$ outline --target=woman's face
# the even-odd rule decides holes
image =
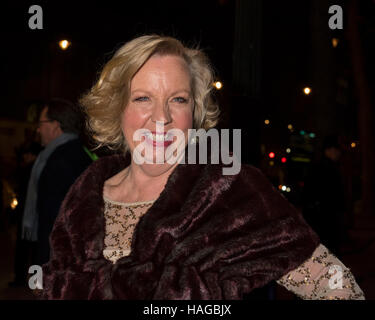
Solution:
[[[131,82],[129,101],[122,115],[122,128],[126,141],[133,156],[134,165],[134,151],[142,156],[147,162],[139,165],[150,174],[155,176],[166,172],[178,163],[167,163],[173,146],[175,151],[177,137],[172,137],[167,134],[170,129],[179,129],[183,134],[183,146],[186,146],[188,139],[188,129],[192,129],[193,113],[193,96],[191,86],[191,80],[187,64],[181,57],[170,55],[162,56],[154,54],[135,75]],[[133,134],[139,129],[147,129],[153,134],[142,137],[139,142]],[[163,163],[157,160],[163,158]]]

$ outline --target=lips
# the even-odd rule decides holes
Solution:
[[[145,141],[150,144],[151,144],[156,147],[162,147],[160,146],[167,147],[173,142],[173,136],[169,134],[166,132],[146,132],[145,135]]]

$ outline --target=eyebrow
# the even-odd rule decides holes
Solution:
[[[152,95],[152,93],[146,90],[141,89],[137,89],[132,91],[131,90],[131,95],[136,94],[134,93],[140,92],[150,95]],[[190,95],[191,94],[191,90],[183,89],[179,89],[181,90],[177,90],[171,93],[173,94],[170,95],[176,95],[176,94],[184,92]]]

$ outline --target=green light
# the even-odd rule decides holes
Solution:
[[[303,130],[301,130],[300,133],[300,135],[305,135],[305,131]]]
[[[302,162],[307,163],[312,161],[308,158],[300,157],[292,157],[291,160],[297,162]]]
[[[316,137],[315,133],[311,133],[309,134],[310,138],[315,138]]]

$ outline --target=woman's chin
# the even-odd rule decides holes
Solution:
[[[132,150],[132,163],[136,165],[141,166],[143,171],[150,175],[154,176],[161,175],[174,168],[180,162],[184,155],[184,151],[185,145],[180,144],[179,150],[176,150],[176,147],[170,146],[166,148],[162,148],[154,147],[151,149],[147,149],[140,152],[136,150]]]
[[[172,164],[170,164],[167,162],[165,163],[158,163],[160,164],[154,163],[145,163],[141,165],[143,171],[147,173],[150,176],[154,176],[154,177],[162,175],[176,166],[176,163]]]

